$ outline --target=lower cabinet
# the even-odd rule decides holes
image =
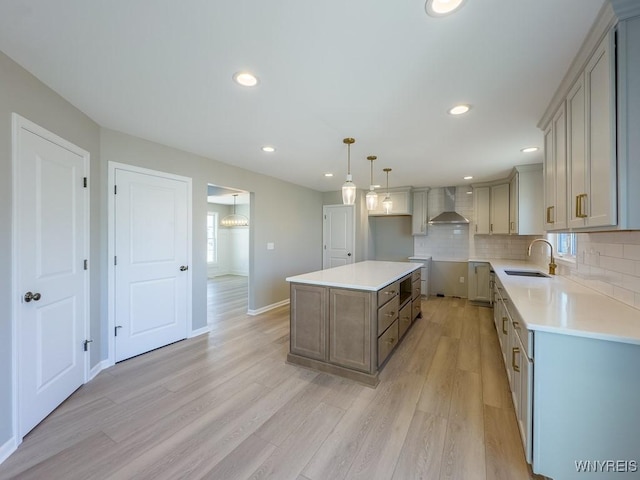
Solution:
[[[468,300],[473,301],[490,303],[491,301],[490,275],[491,269],[490,263],[484,262],[469,262],[468,267]]]
[[[297,283],[291,283],[290,352],[287,358],[288,362],[347,377],[374,386],[378,383],[378,371],[394,350],[413,322],[421,313],[421,278],[419,269],[399,280],[391,283],[377,291],[338,288]]]
[[[290,298],[291,317],[308,319],[303,322],[292,322],[290,335],[291,339],[290,346],[291,352],[305,357],[321,360],[326,358],[327,347],[326,343],[328,291],[326,287],[298,284],[293,284],[291,287]]]
[[[371,343],[371,323],[372,302],[371,293],[362,291],[329,288],[329,303],[330,307],[329,322],[329,362],[349,368],[369,372],[372,366]]]
[[[532,404],[533,366],[533,333],[525,329],[517,311],[513,307],[511,302],[500,282],[497,278],[494,285],[494,320],[507,375],[519,429],[527,462],[531,464],[533,457],[533,438],[532,434],[533,416]]]

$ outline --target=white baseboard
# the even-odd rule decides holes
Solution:
[[[261,314],[271,310],[282,306],[287,305],[290,303],[290,299],[286,299],[284,300],[255,310],[249,309],[247,312],[248,315],[252,315],[253,316]]]
[[[189,339],[200,335],[207,334],[211,332],[211,328],[210,326],[206,326],[195,330],[192,330],[189,335]]]
[[[93,379],[103,370],[113,365],[112,364],[108,359],[106,359],[101,361],[92,368],[91,368],[87,382],[92,380]]]
[[[12,437],[0,447],[0,464],[2,464],[11,454],[15,452],[18,446],[15,437]]]

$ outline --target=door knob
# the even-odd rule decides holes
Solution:
[[[39,293],[35,293],[35,294],[29,291],[24,296],[24,301],[27,303],[31,302],[32,300],[35,301],[39,301],[41,298],[41,294]]]
[[[183,266],[185,265],[181,266],[180,267],[180,271],[184,271],[188,270],[188,266]]]
[[[346,255],[350,257],[352,254],[350,252]]]

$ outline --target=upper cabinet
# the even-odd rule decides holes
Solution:
[[[594,231],[640,229],[640,134],[640,67],[640,1],[614,0],[605,5],[539,124],[544,133],[545,160],[544,171],[545,229],[549,231],[585,230]]]
[[[544,188],[545,207],[544,226],[547,231],[566,229],[567,225],[566,216],[566,116],[564,102],[554,115],[552,121],[545,131]]]
[[[428,221],[428,194],[429,188],[414,190],[412,194],[412,201],[413,205],[412,214],[412,235],[416,236],[421,235],[427,235]]]
[[[399,188],[388,189],[389,196],[392,201],[392,206],[391,210],[388,214],[384,211],[382,203],[387,194],[387,189],[378,191],[378,201],[377,208],[368,212],[369,216],[407,215],[412,215],[411,191],[411,187],[399,187]]]
[[[510,195],[509,188],[509,183],[502,183],[504,184],[496,185],[491,187],[490,216],[491,217],[490,230],[492,234],[509,234],[509,199]]]
[[[543,188],[542,164],[532,164],[528,165],[515,166],[510,177],[509,192],[510,192],[509,207],[509,233],[517,235],[541,235],[543,232],[543,199],[540,193]]]
[[[502,183],[500,184],[485,186],[474,186],[474,201],[475,219],[476,223],[474,234],[509,234],[509,183]]]
[[[567,114],[566,140],[568,173],[567,190],[568,202],[568,226],[572,228],[609,226],[616,225],[617,218],[616,213],[616,162],[614,122],[615,115],[613,71],[612,36],[607,34],[590,59],[585,69],[569,92],[566,102]]]
[[[501,180],[494,182],[474,185],[475,234],[539,235],[543,233],[543,199],[541,195],[543,180],[543,164],[528,164],[514,167],[508,179]]]

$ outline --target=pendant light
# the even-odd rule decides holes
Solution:
[[[246,216],[236,213],[236,198],[239,194],[233,194],[234,199],[233,208],[233,214],[225,216],[220,222],[221,226],[228,227],[243,227],[249,225],[249,220]]]
[[[367,157],[370,162],[371,167],[370,186],[369,191],[366,195],[366,202],[367,210],[375,210],[377,206],[378,202],[378,196],[375,190],[373,179],[373,163],[377,157],[372,155]]]
[[[384,168],[383,171],[386,172],[386,177],[387,177],[386,181],[387,193],[382,203],[383,209],[385,214],[390,214],[392,210],[392,201],[389,194],[389,184],[388,180],[389,172],[393,170],[390,168]]]
[[[355,143],[355,138],[343,138],[343,143],[347,144],[348,148],[348,171],[345,182],[342,186],[342,190],[343,204],[348,205],[352,205],[355,203],[356,191],[356,187],[352,180],[350,169],[350,150],[351,144]]]

